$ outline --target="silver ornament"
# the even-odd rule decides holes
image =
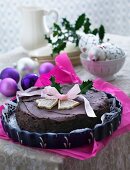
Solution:
[[[87,54],[90,49],[91,48],[98,45],[99,41],[99,40],[95,35],[91,34],[83,34],[82,32],[81,37],[79,41],[79,47],[82,53],[86,53]]]
[[[38,64],[39,65],[37,61],[32,60],[31,58],[25,57],[23,58],[22,58],[19,60],[18,61],[16,64],[16,67],[19,72],[23,75],[30,73],[36,72],[34,71],[38,68]]]
[[[106,55],[103,49],[101,48],[99,47],[101,46],[94,46],[96,47],[92,47],[88,52],[88,59],[90,60],[97,61],[101,61],[106,60]]]
[[[118,59],[123,57],[124,55],[125,57],[125,52],[119,47],[114,44],[108,43],[104,43],[100,45],[101,47],[104,51],[106,55],[106,59],[109,60]]]

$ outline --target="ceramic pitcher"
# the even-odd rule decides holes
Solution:
[[[58,14],[57,11],[53,10],[47,11],[42,8],[38,7],[21,7],[22,17],[23,17],[22,30],[21,40],[21,44],[25,49],[29,50],[33,50],[47,45],[47,40],[45,38],[45,34],[49,34],[52,32],[48,28],[46,24],[46,17],[44,17],[53,13],[55,13],[56,17],[54,22],[57,22],[58,18]]]

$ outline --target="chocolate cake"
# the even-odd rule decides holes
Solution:
[[[49,132],[69,132],[77,129],[88,128],[92,128],[97,124],[101,123],[101,119],[100,119],[103,114],[110,111],[109,101],[106,94],[103,92],[95,90],[89,90],[84,96],[89,100],[90,104],[94,111],[97,117],[88,117],[85,111],[84,104],[84,102],[80,99],[76,99],[80,104],[77,106],[71,109],[63,110],[58,110],[57,106],[55,106],[51,109],[49,110],[44,108],[41,109],[37,107],[36,100],[40,98],[40,96],[24,97],[20,97],[19,99],[19,103],[16,112],[16,116],[17,122],[20,128],[31,132],[38,132],[42,133]],[[69,86],[65,86],[61,89],[66,93],[70,88]]]

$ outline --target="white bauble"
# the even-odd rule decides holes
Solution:
[[[91,48],[98,45],[99,44],[99,40],[95,35],[91,34],[82,34],[80,39],[79,42],[79,47],[82,53],[86,53],[87,54],[90,49]]]
[[[125,54],[123,50],[119,47],[114,44],[108,43],[105,43],[101,44],[101,46],[103,49],[106,55],[106,59],[109,60],[117,59],[122,58]]]
[[[19,72],[23,75],[28,73],[32,73],[36,70],[38,66],[38,62],[34,61],[30,58],[26,57],[22,58],[19,60],[18,61],[16,64],[16,67]]]
[[[91,48],[88,52],[88,59],[90,60],[97,61],[101,61],[106,60],[106,56],[104,51],[101,47],[100,49],[100,46],[94,46],[96,47],[91,47]]]

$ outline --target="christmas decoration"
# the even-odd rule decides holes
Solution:
[[[98,37],[94,36],[96,35],[90,34],[79,33],[80,38],[81,37],[79,41],[79,47],[82,53],[86,53],[87,54],[89,50],[93,47],[98,45],[99,44],[99,40]]]
[[[37,71],[38,66],[38,62],[37,61],[33,61],[31,58],[25,57],[23,58],[22,58],[17,62],[16,66],[17,70],[22,74],[20,75],[25,75],[26,74],[35,72],[36,69]]]
[[[53,33],[51,37],[47,35],[46,36],[47,41],[48,39],[48,43],[52,44],[52,56],[56,56],[54,55],[58,54],[66,48],[67,42],[70,42],[75,44],[75,46],[79,46],[79,37],[77,33],[77,31],[83,30],[82,31],[83,33],[88,34],[98,35],[99,42],[102,43],[105,35],[105,29],[103,25],[100,25],[99,28],[91,28],[91,24],[92,25],[89,18],[87,17],[85,13],[83,13],[77,18],[75,22],[71,22],[67,19],[66,18],[62,18],[61,23],[57,24],[58,23],[54,23],[52,30]]]
[[[18,90],[17,84],[15,80],[11,78],[6,78],[2,80],[1,79],[0,86],[0,92],[7,97],[12,97],[16,95],[17,88]]]
[[[44,62],[46,63],[41,64],[39,68],[39,73],[40,75],[46,73],[50,72],[54,67],[54,65],[53,64],[49,62]]]
[[[38,75],[36,74],[31,73],[26,75],[22,78],[21,82],[21,86],[23,90],[25,90],[35,85],[36,82],[38,78]]]
[[[18,84],[20,77],[18,71],[14,68],[10,67],[6,67],[8,68],[3,69],[0,75],[0,77],[1,79],[10,78],[14,79]]]

